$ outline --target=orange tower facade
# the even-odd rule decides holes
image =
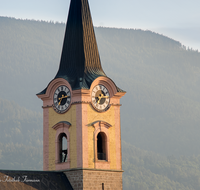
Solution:
[[[59,69],[55,77],[42,92],[36,95],[43,101],[43,168],[47,171],[63,171],[67,176],[71,184],[75,190],[104,189],[109,189],[122,190],[122,171],[121,142],[120,113],[120,98],[126,93],[118,87],[111,79],[107,77],[102,68],[93,27],[88,0],[71,0],[62,53]]]

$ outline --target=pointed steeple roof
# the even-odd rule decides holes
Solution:
[[[101,76],[106,76],[102,68],[99,54],[95,35],[91,15],[88,0],[71,0],[64,40],[59,69],[54,79],[58,78],[62,78],[67,80],[71,84],[72,90],[81,89],[89,89],[93,81],[97,78]],[[41,92],[36,95],[46,94],[47,88]],[[116,86],[118,92],[124,92],[124,91]]]
[[[59,69],[55,77],[56,78],[63,78],[67,80],[70,84],[73,90],[76,89],[89,89],[91,84],[97,77],[102,76],[106,76],[102,68],[100,59],[96,40],[92,20],[88,0],[71,0],[70,6],[66,28],[65,35]]]

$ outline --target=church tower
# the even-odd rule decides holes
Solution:
[[[120,98],[126,93],[115,85],[115,83],[106,75],[102,68],[95,36],[88,0],[71,0],[64,40],[59,69],[55,77],[42,92],[36,95],[43,101],[43,169],[46,171],[64,171],[74,189],[75,190],[103,189],[122,190],[122,171],[121,140],[120,117]]]

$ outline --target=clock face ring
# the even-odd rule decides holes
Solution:
[[[105,86],[98,84],[100,85],[95,86],[92,91],[92,103],[93,107],[99,111],[105,111],[109,108],[110,98],[109,92],[107,88]]]
[[[71,93],[68,87],[63,85],[61,86],[60,86],[55,90],[53,100],[53,107],[55,111],[59,113],[63,113],[66,112],[69,107],[71,103]]]

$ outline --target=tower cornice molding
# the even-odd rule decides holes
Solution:
[[[43,100],[52,99],[54,91],[55,91],[57,87],[63,85],[67,86],[70,90],[72,93],[72,89],[68,81],[62,78],[58,78],[56,79],[55,79],[50,82],[45,90],[45,93],[43,94],[37,94],[38,98],[42,99]]]

